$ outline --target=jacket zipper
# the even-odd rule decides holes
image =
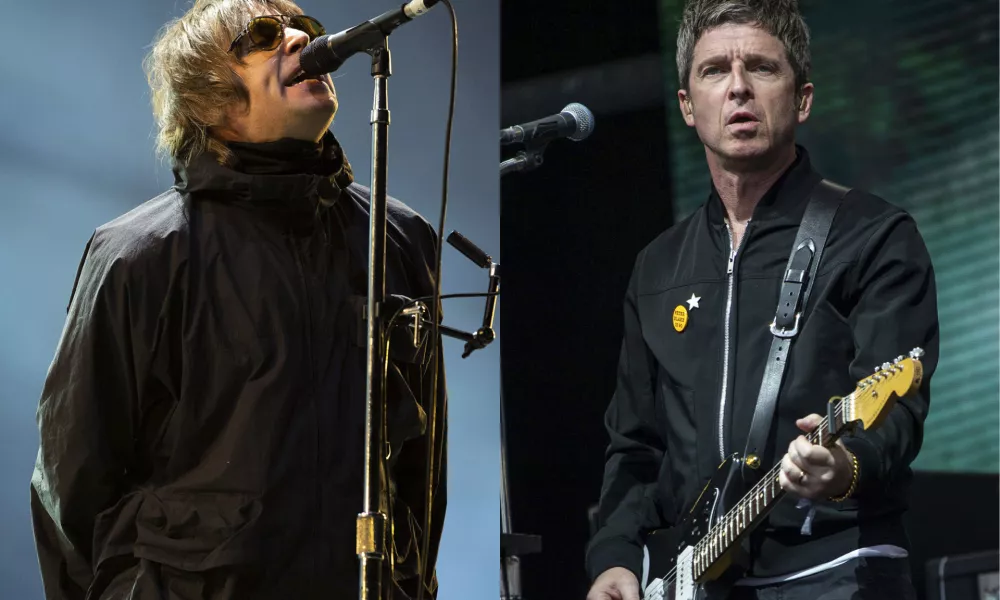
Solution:
[[[734,271],[735,261],[738,253],[746,239],[749,231],[749,219],[741,241],[736,248],[732,250],[733,242],[732,230],[728,220],[726,220],[726,226],[728,241],[728,247],[730,251],[727,267],[727,297],[725,310],[723,367],[718,426],[718,434],[720,457],[723,462],[726,458],[724,428],[726,403],[728,392],[730,346],[731,338],[730,334],[731,318],[735,276]]]

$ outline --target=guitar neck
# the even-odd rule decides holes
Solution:
[[[780,463],[772,468],[737,504],[726,513],[696,545],[694,551],[694,575],[697,579],[750,530],[758,524],[786,493],[779,485]],[[818,427],[812,432],[806,435],[806,439],[812,444],[830,447],[835,443],[846,423],[852,420],[845,412],[851,410],[853,394],[845,399],[834,401],[833,413],[835,421],[832,428],[828,417],[824,417]]]
[[[919,359],[925,354],[921,348],[913,348],[908,357],[898,356],[893,363],[887,362],[876,368],[874,374],[859,382],[853,393],[841,399],[831,400],[828,404],[828,417],[824,418],[816,429],[806,436],[809,442],[826,447],[832,446],[848,427],[859,426],[866,430],[877,428],[887,416],[897,398],[912,394],[921,386],[923,369]],[[780,464],[773,468],[694,545],[692,558],[694,579],[699,580],[750,530],[757,525],[784,495],[779,483]]]

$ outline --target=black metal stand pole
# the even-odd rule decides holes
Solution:
[[[359,600],[382,600],[382,577],[386,556],[387,504],[383,482],[385,454],[383,437],[385,418],[383,364],[385,357],[385,342],[386,336],[383,309],[385,297],[385,250],[386,230],[388,129],[390,121],[387,97],[387,80],[391,73],[391,59],[386,37],[380,44],[368,51],[372,58],[371,74],[374,79],[375,89],[371,118],[372,130],[372,162],[369,240],[368,291],[366,314],[367,340],[366,372],[367,376],[366,396],[364,501],[363,512],[359,514],[357,521],[356,551],[360,560]]]
[[[501,400],[500,413],[500,437],[501,445],[500,449],[501,483],[501,533],[505,535],[513,534],[509,504],[510,498],[508,482],[505,411]],[[501,600],[519,600],[522,596],[519,566],[519,557],[503,551],[500,557],[502,562],[501,577],[501,591],[500,596]]]

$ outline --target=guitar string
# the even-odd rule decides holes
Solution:
[[[836,405],[833,412],[834,416],[841,416],[846,408],[848,399],[855,403],[859,400],[863,400],[873,392],[867,388],[864,388],[849,395]],[[675,581],[676,571],[676,566],[660,579],[657,587],[651,590],[652,593],[659,593],[663,591],[664,586],[671,584]],[[815,430],[806,435],[808,440],[815,444],[822,441],[822,436],[815,434],[829,424],[829,418],[825,416]],[[750,491],[755,491],[763,484],[770,481],[775,471],[780,475],[780,462],[757,484]],[[709,539],[707,535],[695,544],[695,551]],[[755,494],[748,494],[736,504],[736,508],[745,503],[747,498]],[[784,490],[779,490],[778,495],[785,494]],[[718,529],[723,523],[720,522],[714,529]],[[779,496],[775,495],[772,499],[772,502]],[[728,520],[724,516],[723,521]]]
[[[651,593],[658,593],[662,592],[665,586],[674,583],[677,569],[676,566],[671,569],[660,579],[657,587],[651,590]],[[751,490],[754,494],[748,493],[734,508],[740,507],[746,502],[746,498],[755,496],[758,488],[772,479],[772,475],[776,470],[780,475],[780,462],[757,484]],[[813,438],[820,438],[815,432],[820,431],[829,424],[828,417],[824,417],[820,423],[814,431],[807,434],[807,438],[814,444],[818,442]],[[834,416],[840,416],[843,414],[846,402],[841,401],[834,407]],[[695,554],[697,554],[699,547],[710,537],[707,535],[695,544]],[[850,399],[855,401],[860,398],[855,398],[856,392],[848,396],[845,400]],[[716,529],[722,525],[728,519],[724,516],[722,521],[716,525]],[[868,394],[867,390],[861,390],[861,396]],[[784,493],[784,490],[779,490],[779,493]],[[778,496],[773,496],[772,501]]]

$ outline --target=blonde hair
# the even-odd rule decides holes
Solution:
[[[206,152],[213,153],[220,162],[226,162],[232,155],[223,142],[212,135],[211,128],[223,125],[226,110],[235,104],[248,105],[249,93],[241,78],[233,69],[234,64],[242,64],[241,59],[227,49],[253,16],[260,14],[302,14],[301,8],[289,0],[196,0],[191,8],[182,16],[169,22],[160,30],[143,64],[151,92],[152,107],[157,126],[157,150],[183,167],[194,158]]]

